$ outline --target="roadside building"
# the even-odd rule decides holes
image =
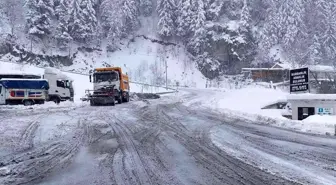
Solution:
[[[291,104],[292,114],[292,119],[295,120],[301,120],[305,119],[310,116],[315,115],[335,115],[336,105],[336,94],[315,94],[305,93],[303,94],[292,94],[287,97],[288,102],[292,103]],[[336,124],[336,119],[335,122]]]

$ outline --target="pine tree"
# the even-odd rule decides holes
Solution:
[[[153,5],[152,0],[140,0],[140,7],[142,11],[142,14],[145,16],[150,16],[152,13]]]
[[[117,30],[122,30],[123,24],[123,19],[122,10],[118,7],[121,5],[120,1],[113,0],[115,1],[109,0],[103,0],[100,7],[101,19],[101,24],[105,35],[103,36],[107,36],[108,34]],[[115,33],[117,34],[115,35],[121,35],[119,34]]]
[[[108,47],[107,45],[108,51],[114,51],[118,45],[118,42],[122,35],[123,25],[123,13],[121,9],[119,8],[122,2],[121,2],[117,0],[112,1],[110,0],[104,0],[101,4],[100,9],[101,17],[101,21],[103,36],[107,39]]]
[[[158,30],[158,32],[161,36],[168,37],[175,35],[176,26],[175,25],[176,17],[175,12],[176,14],[176,6],[174,0],[159,0],[157,7],[157,11],[159,15]]]
[[[72,38],[73,38],[78,41],[84,39],[85,37],[85,28],[83,27],[84,23],[84,20],[81,9],[79,5],[79,0],[73,0],[71,7],[69,21],[69,32]]]
[[[135,0],[124,0],[122,7],[123,16],[125,20],[125,26],[123,32],[128,33],[136,30],[140,25],[140,23],[138,19],[138,10],[137,1]]]
[[[83,0],[81,1],[77,0],[73,0],[73,2],[71,8],[69,22],[69,32],[72,38],[77,41],[84,42],[88,39],[92,38],[95,34],[96,33],[97,21],[95,13],[95,9],[94,11],[93,6],[92,0]]]
[[[256,54],[255,52],[256,50],[256,40],[252,32],[251,17],[249,5],[247,0],[244,0],[244,1],[240,16],[239,37],[243,39],[239,39],[239,44],[237,43],[238,46],[233,54],[237,53],[238,55],[239,60],[250,64],[253,60]]]
[[[205,6],[206,10],[206,16],[207,20],[212,20],[216,21],[219,18],[220,14],[221,11],[224,5],[224,1],[220,0],[208,0],[204,1],[206,2]]]
[[[193,23],[193,25],[191,25],[192,30],[191,31],[193,32],[193,36],[191,40],[191,42],[189,42],[189,47],[192,51],[194,53],[198,54],[202,54],[205,52],[205,48],[207,41],[207,31],[205,27],[205,23],[206,19],[205,14],[205,9],[204,5],[203,0],[197,0],[197,3],[195,3],[196,8],[195,9],[196,14]]]
[[[55,37],[57,40],[59,45],[63,48],[65,48],[67,43],[71,40],[72,40],[72,38],[69,33],[69,26],[68,28],[69,20],[69,11],[68,13],[69,1],[67,0],[60,0],[58,5],[55,10],[55,14],[58,20],[58,24],[56,28]]]
[[[317,65],[315,64],[320,64],[322,57],[322,52],[321,54],[322,50],[321,45],[319,39],[317,35],[314,35],[313,38],[313,40],[310,46],[309,45],[308,56],[308,63],[310,64]]]
[[[280,11],[280,15],[279,15],[282,20],[282,22],[281,26],[285,27],[285,31],[284,35],[283,42],[285,46],[291,46],[295,41],[295,40],[298,36],[302,37],[306,35],[305,30],[305,24],[303,23],[304,9],[304,4],[303,0],[297,0],[293,1],[291,0],[287,0],[283,2],[281,2]]]
[[[82,11],[85,25],[86,29],[86,31],[89,37],[94,36],[96,33],[97,23],[96,12],[94,8],[94,0],[81,0],[80,6]]]
[[[29,34],[34,35],[39,37],[43,37],[49,35],[51,32],[51,21],[52,17],[54,14],[53,8],[53,4],[52,0],[27,0],[26,3],[27,10],[26,21],[27,26]]]
[[[248,31],[248,30],[250,27],[251,17],[249,8],[247,2],[247,0],[244,0],[244,4],[241,12],[240,19],[240,30],[244,32]]]
[[[331,0],[329,1],[325,1],[320,3],[321,9],[322,27],[321,34],[321,38],[323,45],[323,46],[325,53],[326,58],[329,64],[333,63],[336,59],[336,24],[335,19],[336,21],[336,16],[335,12],[336,12],[335,0]]]
[[[191,33],[191,29],[193,22],[194,14],[191,7],[191,0],[181,0],[179,5],[177,23],[177,35],[183,37],[188,37]]]

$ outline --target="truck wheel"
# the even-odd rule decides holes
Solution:
[[[123,99],[122,95],[119,95],[118,100],[117,98],[118,104],[122,104],[123,100]]]
[[[23,102],[24,106],[30,106],[34,105],[34,102],[31,100],[24,100]]]
[[[56,103],[57,104],[59,104],[61,100],[59,99],[61,98],[55,97],[54,97],[50,100]]]
[[[123,99],[124,102],[129,102],[129,94],[127,93],[125,97]]]
[[[42,101],[37,102],[37,104],[45,104],[45,101],[42,100]]]
[[[130,97],[128,92],[126,95],[126,102],[129,102],[130,101]]]
[[[115,106],[115,98],[114,101],[110,104],[113,106]],[[118,102],[119,104],[119,101]]]

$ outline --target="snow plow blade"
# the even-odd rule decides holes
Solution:
[[[97,91],[90,90],[86,90],[87,94],[85,98],[82,98],[82,101],[89,101],[91,106],[106,105],[110,105],[114,106],[115,104],[115,99],[113,91],[109,90],[101,90]],[[89,92],[93,92],[92,94]]]

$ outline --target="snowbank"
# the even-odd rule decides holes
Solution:
[[[282,116],[284,114],[288,114],[286,109],[262,109],[264,106],[286,99],[289,93],[279,90],[271,89],[255,86],[249,86],[245,88],[234,90],[217,90],[209,89],[199,90],[196,97],[191,100],[185,101],[184,105],[194,108],[209,108],[218,113],[223,115],[223,118],[234,120],[238,118],[250,122],[258,124],[266,124],[297,131],[318,134],[334,134],[334,124],[336,124],[336,117],[331,117],[313,116],[303,121],[298,121],[290,120]]]
[[[222,95],[217,99],[220,101],[216,102],[218,107],[219,108],[228,109],[232,110],[241,111],[248,113],[261,113],[266,111],[262,110],[261,109],[261,108],[267,105],[280,99],[285,99],[287,94],[285,92],[272,89],[268,89],[259,87],[248,87],[241,89],[228,91],[223,97]]]
[[[333,130],[336,131],[335,129],[336,121],[336,116],[332,116],[326,115],[323,116],[319,115],[313,115],[315,116],[310,116],[306,119],[302,121],[305,127],[306,131],[319,130],[322,130],[323,128],[324,133],[329,133],[333,135],[334,134]],[[319,131],[321,132],[323,131]]]

